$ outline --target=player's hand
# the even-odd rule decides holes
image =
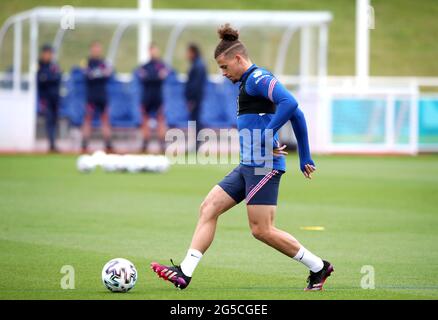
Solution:
[[[280,147],[278,147],[273,149],[273,155],[276,156],[286,155],[289,153],[283,149],[285,149],[288,146],[284,145]]]
[[[316,168],[315,165],[311,164],[305,164],[304,167],[303,173],[306,178],[311,179],[312,179],[312,173],[315,172]]]

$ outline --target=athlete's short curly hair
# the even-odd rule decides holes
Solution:
[[[223,54],[230,56],[234,54],[238,53],[246,57],[248,56],[247,50],[243,43],[239,39],[239,32],[231,27],[229,23],[225,23],[227,24],[221,26],[217,31],[221,40],[217,46],[214,53],[214,57],[215,59],[219,56]]]

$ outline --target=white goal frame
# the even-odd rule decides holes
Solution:
[[[210,25],[215,27],[228,22],[239,28],[250,26],[272,26],[283,27],[284,31],[280,45],[277,51],[276,74],[283,74],[287,59],[287,52],[291,41],[296,31],[301,30],[300,35],[301,50],[300,55],[300,77],[309,77],[310,35],[309,28],[318,28],[316,67],[318,77],[325,77],[327,73],[328,27],[332,19],[331,12],[298,11],[249,11],[227,10],[163,10],[142,8],[136,9],[118,9],[80,8],[74,7],[74,24],[89,23],[115,26],[115,30],[111,40],[107,58],[111,63],[114,59],[120,40],[128,26],[137,25],[143,32],[143,40],[139,39],[139,45],[145,45],[145,28],[152,25],[173,26],[165,51],[165,59],[171,63],[176,44],[183,30],[189,26],[199,26]],[[12,27],[14,33],[13,50],[12,90],[0,90],[0,138],[0,151],[12,151],[16,150],[33,151],[35,144],[35,124],[36,120],[34,104],[36,100],[36,78],[38,51],[38,26],[41,21],[56,23],[60,25],[53,43],[55,47],[61,46],[65,31],[61,26],[60,22],[65,14],[61,8],[51,7],[39,7],[9,17],[0,29],[0,53],[2,48],[7,31]],[[29,71],[22,70],[22,61],[23,25],[24,21],[29,21],[30,28],[29,51]],[[146,57],[140,53],[147,51],[138,49],[138,62],[143,61]],[[23,90],[21,84],[24,79],[28,84],[27,90]],[[16,108],[6,108],[13,101]],[[22,133],[11,136],[11,132]],[[20,121],[24,116],[28,121]]]

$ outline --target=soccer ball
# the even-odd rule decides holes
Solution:
[[[107,172],[113,172],[119,170],[120,155],[114,155],[110,154],[112,155],[107,155],[104,159],[101,166],[102,166],[103,170]]]
[[[133,288],[137,280],[137,271],[133,263],[126,259],[120,258],[115,258],[106,263],[102,271],[102,281],[106,288],[113,292],[127,292]]]
[[[124,158],[126,170],[131,173],[136,173],[141,171],[141,165],[142,167],[141,161],[141,157],[134,155],[125,155]]]
[[[159,160],[158,162],[159,164],[157,168],[157,172],[165,172],[169,169],[170,165],[170,163],[169,159],[165,156],[159,156]]]
[[[91,156],[93,160],[95,165],[98,166],[102,166],[104,162],[107,155],[104,151],[98,150],[100,151],[95,151]]]
[[[96,166],[96,165],[93,158],[91,156],[87,155],[81,155],[78,159],[76,165],[77,165],[77,169],[81,172],[89,172],[94,170]]]

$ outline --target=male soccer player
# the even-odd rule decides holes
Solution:
[[[105,147],[106,151],[112,151],[111,134],[111,129],[108,111],[107,86],[108,81],[113,71],[111,67],[105,61],[102,56],[102,46],[100,42],[95,41],[90,44],[90,54],[88,60],[88,64],[85,70],[86,80],[87,102],[85,115],[82,128],[82,152],[87,152],[89,140],[91,133],[93,116],[96,112],[100,116],[102,132],[105,142]]]
[[[49,45],[44,45],[41,51],[39,62],[39,66],[37,74],[37,78],[38,98],[40,105],[45,117],[45,123],[50,152],[57,152],[55,140],[56,140],[56,132],[58,121],[59,93],[60,86],[62,75],[61,71],[57,63],[53,59],[53,48]]]
[[[157,119],[157,129],[158,137],[160,140],[160,146],[162,151],[165,151],[165,145],[166,123],[162,107],[163,103],[162,85],[169,72],[169,70],[160,57],[160,51],[156,44],[152,43],[149,48],[150,57],[150,61],[138,68],[137,74],[143,86],[142,109],[143,119],[142,126],[143,140],[142,151],[146,153],[151,135],[149,125],[149,118],[152,117]]]
[[[252,63],[243,43],[238,40],[238,32],[227,24],[218,30],[221,40],[215,51],[215,58],[224,76],[234,82],[240,82],[240,91],[238,99],[238,113],[237,120],[240,138],[240,164],[210,191],[201,205],[199,220],[186,256],[180,265],[167,266],[153,262],[150,267],[162,278],[173,283],[177,288],[184,289],[189,285],[193,272],[205,252],[213,241],[218,217],[233,206],[245,200],[250,227],[254,237],[293,259],[302,263],[311,270],[305,290],[322,290],[324,282],[334,269],[330,263],[313,254],[297,241],[292,235],[275,227],[274,222],[280,178],[285,171],[284,146],[279,147],[277,132],[286,122],[291,121],[298,145],[301,170],[306,178],[310,178],[315,169],[310,153],[305,119],[294,98],[272,74]],[[263,140],[267,150],[271,146],[272,155],[271,160],[265,155],[260,155],[258,151],[263,148]],[[253,138],[248,140],[248,131]],[[264,169],[266,174],[259,175]]]

